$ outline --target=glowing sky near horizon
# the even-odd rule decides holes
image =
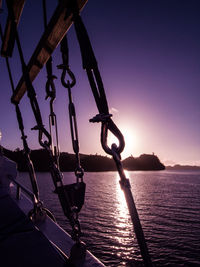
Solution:
[[[175,164],[175,163],[200,165],[200,26],[200,2],[195,0],[138,1],[132,0],[123,1],[89,0],[82,13],[82,17],[85,23],[96,55],[103,80],[111,113],[115,122],[123,132],[127,143],[123,155],[123,159],[129,155],[138,156],[143,153],[155,153],[166,164]],[[97,111],[81,61],[79,49],[72,26],[68,35],[70,50],[70,65],[77,78],[77,85],[73,89],[73,96],[76,109],[78,123],[81,153],[105,155],[100,144],[100,124],[89,124],[89,119],[96,115]],[[10,149],[22,146],[19,132],[15,116],[15,109],[10,103],[11,91],[6,70],[5,61],[1,57],[0,62],[0,83],[1,87],[0,110],[0,127],[3,136],[1,144]],[[30,1],[26,0],[25,6],[19,26],[19,31],[26,61],[28,61],[43,31],[42,9],[40,0]],[[53,54],[54,72],[58,78],[55,82],[57,89],[57,98],[55,105],[58,121],[60,146],[62,151],[72,152],[67,106],[67,92],[59,83],[60,72],[55,68],[61,61],[59,47]],[[25,129],[31,148],[39,148],[37,140],[37,133],[30,130],[35,124],[28,100],[26,95],[20,105],[24,118]],[[48,102],[44,100],[45,96],[45,85],[46,73],[44,69],[37,78],[34,83],[45,124],[48,128]],[[21,68],[15,47],[13,60],[10,61],[14,76],[15,86],[21,76]],[[55,7],[49,0],[48,17],[52,14]],[[6,8],[1,16],[1,22],[5,27]]]

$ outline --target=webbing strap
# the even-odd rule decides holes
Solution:
[[[68,43],[67,36],[65,35],[62,40],[61,42],[60,49],[62,57],[63,65],[64,66],[67,68],[69,65],[69,52]]]
[[[96,103],[100,114],[109,114],[109,111],[106,97],[104,87],[97,63],[91,44],[90,40],[85,27],[81,18],[79,15],[76,15],[74,19],[74,24],[78,41],[79,42],[82,58],[83,69],[87,69],[86,70],[90,84]]]

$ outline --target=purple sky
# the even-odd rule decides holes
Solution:
[[[82,17],[87,28],[98,62],[104,83],[111,112],[114,120],[124,134],[127,144],[123,157],[130,155],[137,156],[143,153],[155,153],[165,163],[200,164],[200,40],[200,4],[198,0],[135,1],[131,0],[125,1],[89,0],[82,13]],[[100,144],[100,125],[88,123],[89,119],[98,113],[93,98],[81,61],[78,44],[72,26],[68,35],[70,50],[70,65],[77,78],[77,85],[73,89],[74,102],[76,107],[79,130],[80,151],[84,153],[105,155]],[[11,89],[8,80],[4,59],[0,59],[0,66],[1,73],[0,78],[1,89],[0,108],[0,127],[3,136],[1,144],[9,148],[14,149],[21,146],[20,136],[15,116],[14,106],[10,104]],[[19,26],[19,30],[26,61],[28,61],[43,31],[42,9],[40,0],[31,1],[27,0],[25,6]],[[59,83],[60,72],[55,67],[61,62],[59,47],[53,54],[54,72],[58,78],[55,83],[57,88],[57,99],[55,105],[58,121],[60,145],[62,151],[72,152],[67,109],[67,92]],[[24,118],[25,129],[31,148],[38,148],[37,139],[37,133],[29,130],[35,123],[26,95],[20,105]],[[45,84],[46,74],[44,69],[34,83],[45,124],[48,128],[48,102],[44,100],[45,96]],[[15,50],[11,64],[16,85],[21,75],[21,69],[16,49]],[[5,7],[1,20],[4,28],[7,12]],[[55,6],[49,6],[48,17],[52,14]]]

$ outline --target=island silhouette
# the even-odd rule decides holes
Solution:
[[[162,164],[157,156],[153,154],[152,155],[148,154],[143,154],[138,157],[131,156],[123,160],[122,162],[125,169],[133,171],[134,170],[164,170],[165,166]],[[86,172],[116,171],[116,167],[114,161],[109,156],[94,155],[80,154],[81,165]],[[50,163],[47,151],[43,149],[39,149],[37,150],[32,150],[30,156],[33,163],[36,171],[45,172],[49,171],[49,167]],[[13,151],[7,149],[2,147],[2,151],[5,156],[17,163],[18,171],[24,172],[28,170],[26,164],[25,156],[24,155],[23,150],[17,149]],[[66,172],[70,172],[75,170],[76,166],[76,162],[75,155],[65,152],[61,152],[59,160],[60,166],[61,171]]]

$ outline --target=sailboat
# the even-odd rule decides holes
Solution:
[[[125,145],[123,136],[111,117],[102,80],[94,53],[84,24],[80,16],[80,12],[88,0],[60,0],[51,18],[47,24],[46,7],[46,1],[43,0],[44,20],[44,31],[27,65],[24,58],[24,54],[17,29],[24,6],[26,0],[13,0],[7,2],[8,16],[5,31],[1,30],[2,45],[1,54],[5,58],[11,86],[13,92],[11,100],[15,106],[16,114],[24,150],[24,154],[32,187],[32,192],[15,180],[15,166],[1,153],[0,158],[2,162],[2,174],[0,192],[0,205],[1,211],[0,233],[2,237],[0,241],[0,261],[2,266],[101,266],[105,266],[88,251],[86,245],[81,240],[81,230],[78,215],[83,205],[86,186],[83,179],[84,173],[80,162],[78,132],[75,108],[72,98],[71,88],[75,85],[76,81],[75,77],[69,66],[67,38],[66,34],[72,24],[74,24],[78,42],[80,47],[83,67],[86,71],[91,88],[99,113],[89,121],[93,123],[101,123],[101,143],[105,152],[112,156],[119,174],[121,187],[124,192],[143,260],[145,266],[152,266],[151,260],[131,191],[129,181],[126,177],[121,161],[121,154]],[[26,92],[36,121],[36,126],[32,128],[38,132],[38,138],[40,146],[47,151],[50,164],[49,169],[61,207],[72,228],[71,236],[62,229],[55,221],[53,214],[45,208],[39,196],[39,190],[33,164],[30,158],[30,151],[24,130],[23,118],[19,105]],[[55,99],[54,75],[52,73],[52,54],[60,43],[63,62],[57,67],[62,70],[61,81],[62,85],[68,89],[70,126],[73,149],[76,157],[76,167],[75,171],[76,183],[69,185],[63,185],[63,176],[59,166],[59,152],[57,122],[53,104]],[[34,87],[32,83],[44,66],[46,66],[47,74],[46,93],[50,101],[49,132],[44,126]],[[22,70],[22,76],[15,88],[9,61],[12,56],[15,43],[18,49]],[[107,143],[107,138],[109,130],[119,141],[119,145],[113,144],[110,148]],[[15,185],[15,196],[10,194],[10,181]]]

